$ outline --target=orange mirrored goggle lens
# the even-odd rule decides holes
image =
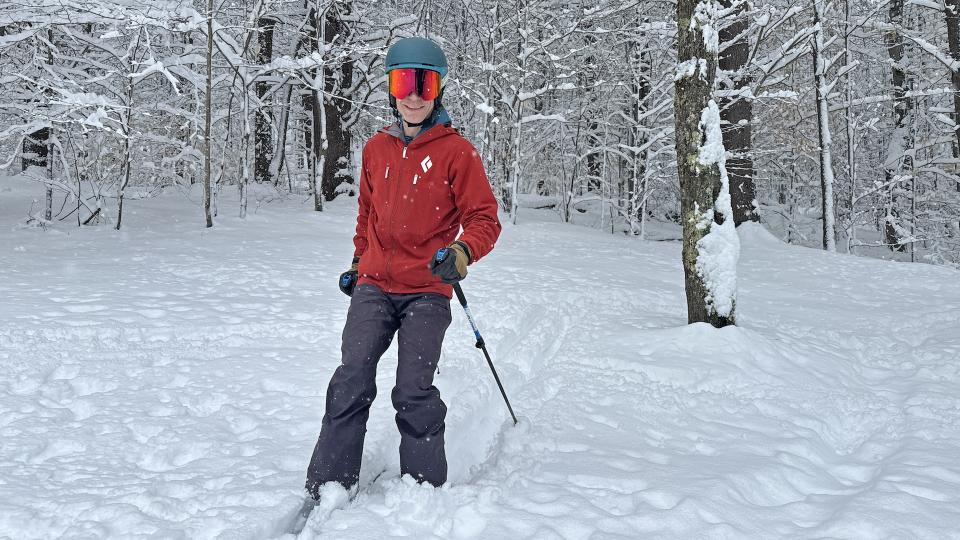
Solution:
[[[390,71],[388,75],[390,95],[398,99],[404,99],[412,93],[417,93],[424,101],[432,101],[439,96],[441,85],[441,78],[439,72],[420,68],[398,68]]]

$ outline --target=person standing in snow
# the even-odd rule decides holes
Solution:
[[[491,251],[501,231],[496,201],[475,148],[450,125],[450,118],[441,103],[443,80],[449,67],[440,46],[426,38],[405,38],[395,43],[388,51],[385,64],[389,83],[390,103],[398,120],[369,139],[363,150],[354,256],[351,268],[341,276],[340,289],[352,298],[342,336],[342,361],[329,382],[321,430],[307,472],[306,490],[317,501],[321,485],[334,481],[349,489],[358,483],[368,411],[376,394],[376,366],[394,337],[398,335],[398,367],[392,397],[399,432],[401,473],[439,487],[448,479],[444,440],[446,406],[433,382],[446,329],[451,321],[452,285],[466,277],[467,267]],[[440,261],[433,260],[440,248],[448,248]]]

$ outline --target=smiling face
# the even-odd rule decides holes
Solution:
[[[435,100],[425,101],[415,92],[411,92],[408,96],[397,101],[397,107],[403,119],[408,123],[417,124],[422,122],[433,112]]]

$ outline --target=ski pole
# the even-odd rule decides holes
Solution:
[[[454,291],[466,314],[477,340],[475,346],[482,351],[491,370],[497,384],[515,425],[519,422],[516,417],[488,352],[481,334],[474,320],[461,286],[458,282],[453,284]],[[441,248],[436,255],[436,261],[440,262],[446,253],[447,248]]]

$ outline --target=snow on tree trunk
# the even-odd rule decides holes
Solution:
[[[908,138],[907,115],[911,100],[907,96],[906,72],[903,65],[904,49],[904,37],[895,27],[903,23],[904,0],[893,0],[890,4],[889,13],[891,28],[884,36],[892,72],[892,91],[894,99],[893,116],[893,127],[886,153],[884,165],[884,175],[887,188],[887,201],[883,225],[884,240],[891,250],[904,251],[906,247],[902,242],[901,230],[899,204],[899,192],[904,170],[911,165],[904,162],[907,158]]]
[[[814,70],[816,103],[818,126],[818,135],[820,147],[821,192],[822,198],[822,245],[824,250],[836,252],[835,231],[835,216],[833,195],[834,175],[832,156],[832,140],[829,122],[829,105],[827,101],[827,96],[829,89],[826,77],[827,61],[824,57],[825,41],[823,37],[823,9],[818,0],[814,0],[813,4],[814,12],[814,28],[812,55]]]
[[[327,130],[327,97],[324,91],[327,85],[326,30],[326,23],[327,11],[331,6],[327,6],[321,11],[320,0],[316,0],[315,9],[315,20],[318,44],[322,44],[320,59],[321,65],[314,69],[311,81],[311,89],[313,96],[313,115],[314,149],[313,174],[315,211],[323,211],[322,176],[327,166],[327,152],[329,145]],[[316,178],[318,174],[321,175],[319,185]]]
[[[735,324],[736,284],[736,267],[739,255],[739,242],[733,218],[718,107],[712,98],[717,65],[718,37],[716,32],[719,4],[711,1],[679,0],[677,6],[678,34],[678,70],[675,77],[675,108],[677,164],[681,187],[681,216],[683,227],[683,259],[689,323],[707,322],[717,327]]]

